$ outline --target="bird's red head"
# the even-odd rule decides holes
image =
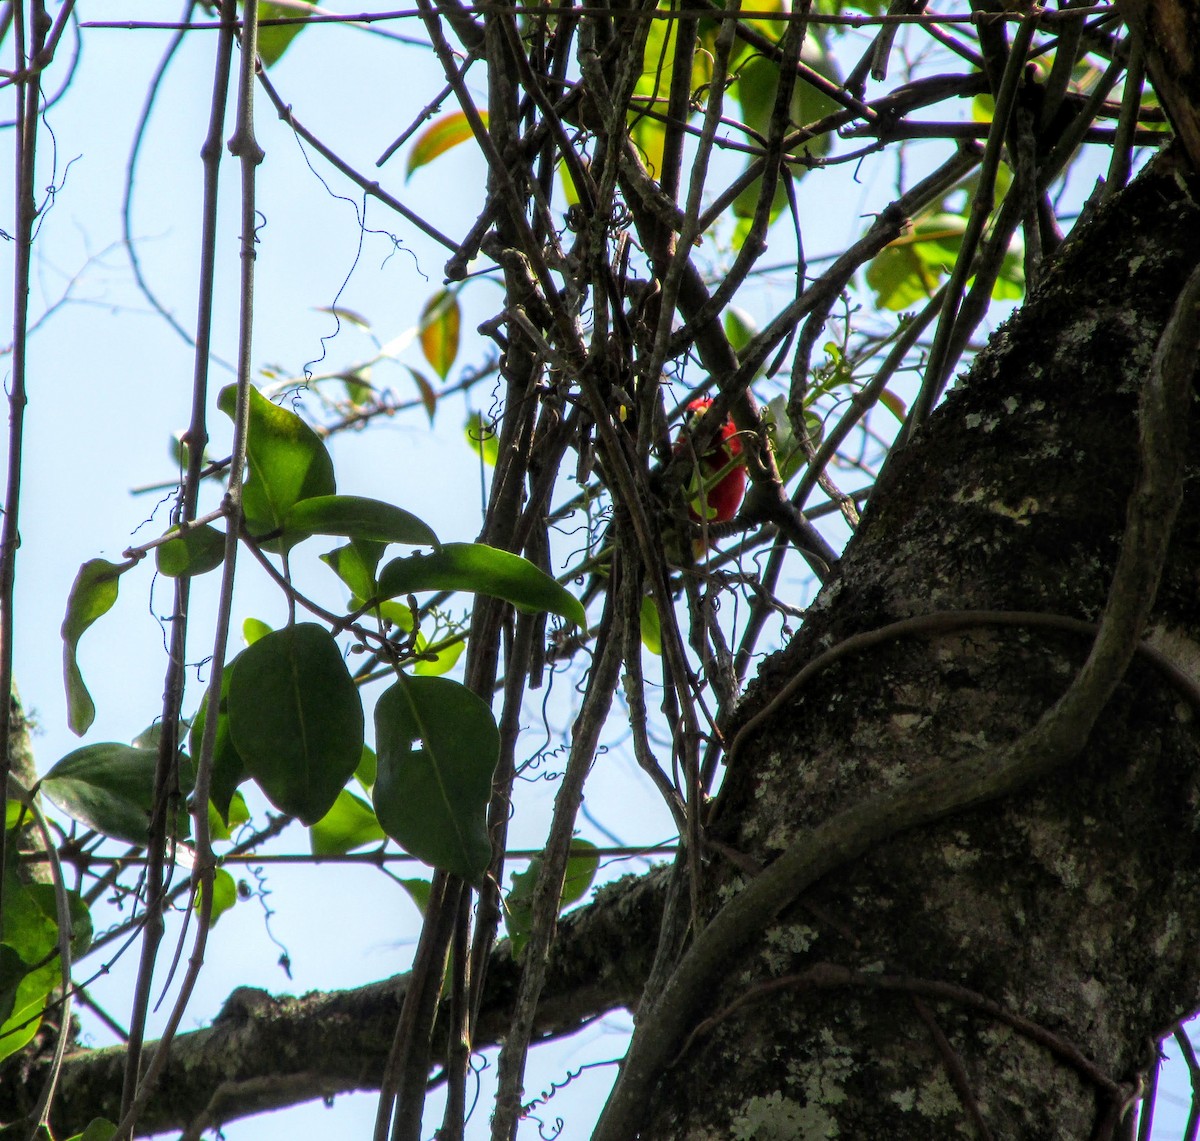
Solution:
[[[690,490],[689,515],[696,522],[704,520],[709,524],[722,523],[734,517],[744,497],[746,482],[746,469],[739,459],[742,453],[742,444],[732,418],[727,418],[718,436],[700,459],[700,480],[693,480]],[[713,404],[711,398],[696,398],[687,405],[688,414],[676,444],[676,452],[683,451],[685,436]]]

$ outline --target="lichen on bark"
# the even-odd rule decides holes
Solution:
[[[779,929],[730,970],[706,1013],[712,1019],[665,1077],[644,1135],[667,1139],[727,1135],[754,1105],[797,1105],[829,1114],[840,1137],[974,1137],[973,1111],[996,1138],[1088,1138],[1149,1061],[1147,1042],[1197,1003],[1200,954],[1186,934],[1200,922],[1199,764],[1195,715],[1159,671],[1138,662],[1113,698],[1077,763],[1013,797],[896,839],[816,885],[779,923],[811,925],[816,937],[791,955],[792,984],[782,986]],[[740,716],[757,713],[808,659],[852,634],[912,615],[950,609],[1036,610],[1094,621],[1104,606],[1136,468],[1138,393],[1175,298],[1200,256],[1200,218],[1191,187],[1167,161],[1160,162],[1073,237],[1036,293],[997,334],[919,437],[893,458],[841,567],[791,646],[766,665]],[[871,792],[1017,738],[1067,688],[1089,646],[1076,634],[980,627],[948,634],[901,639],[835,665],[815,677],[736,753],[716,819],[715,838],[765,865],[797,835]],[[1154,616],[1160,644],[1200,644],[1198,468],[1190,474]],[[924,982],[962,987],[956,998],[920,998]],[[1094,1062],[1093,1074],[1053,1053],[1055,1041]],[[844,1079],[828,1086],[811,1079],[836,1056]],[[852,970],[849,981],[811,975],[825,963]],[[720,1073],[720,1093],[695,1097]],[[988,1001],[1028,1023],[1005,1022]],[[945,1038],[940,1047],[919,1002]]]

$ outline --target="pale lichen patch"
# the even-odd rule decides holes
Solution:
[[[838,1136],[838,1126],[832,1116],[820,1105],[803,1105],[775,1091],[764,1097],[756,1096],[749,1099],[731,1123],[733,1141],[827,1141]]]
[[[943,1072],[939,1071],[927,1081],[923,1083],[918,1093],[916,1104],[917,1111],[925,1118],[939,1118],[951,1115],[961,1115],[961,1105],[958,1095]]]
[[[1172,912],[1168,915],[1166,926],[1160,935],[1155,939],[1153,947],[1156,957],[1163,958],[1180,933],[1179,913]]]

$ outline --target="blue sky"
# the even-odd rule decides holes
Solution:
[[[131,489],[173,479],[168,440],[189,418],[192,352],[138,294],[120,242],[125,167],[138,113],[169,32],[88,29],[72,89],[47,115],[55,156],[45,142],[41,183],[57,187],[38,239],[33,315],[58,302],[71,281],[69,300],[49,316],[33,337],[15,629],[18,684],[40,727],[35,748],[43,769],[80,744],[66,728],[59,629],[68,592],[80,563],[98,556],[118,561],[123,550],[166,529],[166,492],[133,494]],[[256,129],[267,156],[258,174],[260,211],[254,353],[256,365],[289,376],[345,367],[374,353],[370,337],[321,310],[337,305],[367,316],[378,339],[386,342],[413,325],[424,302],[441,284],[445,250],[375,202],[364,206],[359,192],[301,146],[260,95]],[[213,930],[205,973],[182,1028],[205,1024],[237,984],[291,992],[362,984],[406,969],[419,916],[403,890],[370,868],[271,866],[265,870],[270,929],[260,900],[238,904]],[[485,169],[471,148],[463,147],[403,181],[403,151],[378,173],[373,161],[440,87],[441,75],[428,53],[353,29],[320,28],[301,35],[271,76],[303,123],[453,237],[464,233],[482,206]],[[214,36],[192,35],[168,70],[142,148],[134,195],[133,228],[144,271],[166,308],[189,329],[194,324],[201,143],[206,129]],[[461,434],[467,409],[491,403],[486,382],[468,399],[448,398],[432,428],[419,411],[332,441],[340,491],[392,500],[426,519],[444,539],[472,540],[480,525],[480,474]],[[164,662],[162,614],[170,607],[170,591],[147,564],[124,577],[118,606],[83,637],[80,659],[98,711],[87,741],[128,741],[158,715]],[[630,757],[617,746],[600,760],[611,771],[589,788],[588,810],[596,820],[632,844],[669,839],[671,822]],[[813,255],[838,249],[895,174],[885,156],[841,171],[836,195],[823,185],[806,205]],[[361,1136],[374,1119],[374,1097],[364,1095],[225,1127],[230,1141],[311,1135]],[[225,163],[215,352],[229,361],[237,354],[237,174]],[[620,1014],[566,1044],[535,1054],[526,1088],[532,1094],[587,1063],[620,1056],[627,1018]],[[587,1070],[544,1108],[544,1121],[565,1117],[569,1136],[579,1136],[611,1080],[611,1069]],[[284,621],[284,601],[256,568],[245,565],[235,600],[236,617]],[[523,789],[513,843],[539,846],[555,786],[540,780]],[[126,955],[93,990],[120,1020],[136,964]],[[481,280],[462,294],[467,331],[499,309],[499,289]],[[191,658],[202,661],[216,581],[196,585]],[[124,1],[81,9],[83,19],[163,18],[160,6]],[[557,741],[570,722],[570,680],[563,678],[547,709],[551,735]],[[297,577],[332,600],[339,592],[311,554]],[[385,363],[373,376],[404,399],[416,394],[405,370]],[[228,449],[227,421],[212,412],[213,455]],[[478,364],[487,351],[478,337],[467,335],[460,361]],[[306,836],[299,829],[281,838],[277,851],[306,851]],[[294,977],[285,977],[272,936],[288,950]],[[188,711],[200,700],[200,666],[192,674]],[[486,1092],[470,1135],[484,1135]],[[790,602],[803,605],[809,586],[797,579]],[[639,869],[637,862],[607,866],[608,877]],[[425,368],[415,345],[402,360]],[[212,374],[213,392],[230,377],[218,368]],[[1161,1102],[1159,1123],[1170,1121],[1171,1101]],[[109,1039],[83,1016],[97,1044]],[[764,284],[762,300],[788,282]]]

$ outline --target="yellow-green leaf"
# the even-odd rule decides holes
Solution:
[[[276,25],[259,26],[257,41],[258,54],[265,68],[270,68],[280,59],[297,35],[305,28],[305,24],[299,22]],[[257,11],[259,21],[278,19],[307,19],[313,5],[306,0],[298,0],[285,4],[260,0]]]
[[[885,389],[879,396],[879,400],[896,418],[902,425],[905,421],[907,414],[905,402],[889,390]]]
[[[431,424],[433,423],[436,411],[437,395],[430,381],[419,371],[408,366],[406,366],[417,388],[421,400]]]
[[[641,639],[646,649],[657,656],[661,656],[662,650],[661,623],[657,607],[652,598],[645,596],[642,600],[640,611],[640,621]]]
[[[441,290],[428,301],[423,309],[419,325],[419,335],[424,355],[441,379],[445,380],[457,356],[461,324],[461,311],[455,293],[448,290]]]
[[[432,161],[447,151],[473,137],[472,129],[464,112],[460,110],[438,118],[418,136],[410,153],[406,167],[406,180],[416,170]],[[479,110],[479,115],[485,126],[488,121],[488,112]]]
[[[472,448],[485,464],[494,466],[498,457],[498,439],[490,422],[484,420],[482,413],[476,411],[470,413],[464,426],[464,433]]]

